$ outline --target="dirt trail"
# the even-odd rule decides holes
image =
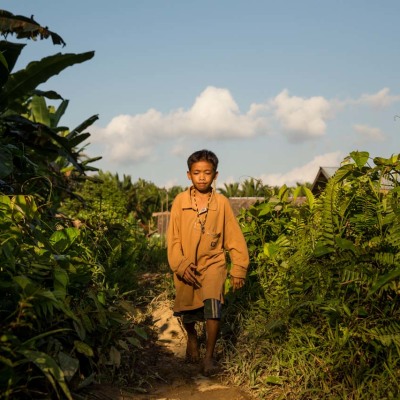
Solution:
[[[154,361],[153,372],[157,378],[154,382],[152,388],[145,394],[137,394],[127,390],[102,387],[99,391],[97,397],[95,392],[91,392],[91,399],[141,400],[249,400],[253,398],[239,388],[231,386],[223,381],[222,375],[207,378],[200,374],[200,366],[186,363],[185,359],[186,341],[185,334],[177,318],[172,315],[171,305],[167,302],[157,302],[152,313],[154,326],[158,339],[155,345],[157,354]]]
[[[231,387],[223,383],[221,377],[216,376],[207,378],[201,374],[199,365],[185,364],[186,340],[185,333],[177,318],[172,315],[171,306],[167,303],[161,303],[153,313],[154,324],[158,334],[158,341],[167,351],[159,361],[159,374],[166,379],[167,383],[158,387],[152,395],[147,397],[142,397],[142,399],[173,400],[198,399],[217,400],[246,400],[251,398],[236,387]]]

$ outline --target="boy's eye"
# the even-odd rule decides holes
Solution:
[[[211,175],[212,173],[212,171],[204,171],[203,173],[207,175]],[[202,172],[200,171],[194,171],[193,174],[196,175],[200,174]]]

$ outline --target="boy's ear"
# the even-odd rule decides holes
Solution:
[[[187,171],[187,176],[190,181],[191,179],[191,175],[190,171]]]
[[[218,175],[218,171],[216,171],[214,176],[214,180],[216,180]]]

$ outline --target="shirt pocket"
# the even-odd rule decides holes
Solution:
[[[210,251],[220,249],[221,247],[221,233],[218,233],[206,232],[205,237],[208,247]]]

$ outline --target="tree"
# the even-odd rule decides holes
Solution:
[[[69,66],[89,60],[94,56],[94,52],[78,54],[58,54],[28,64],[26,68],[14,73],[13,69],[25,45],[1,40],[0,45],[0,256],[2,263],[0,271],[0,335],[3,339],[0,344],[0,392],[8,398],[31,398],[31,388],[39,396],[39,392],[44,392],[53,397],[73,399],[60,366],[56,361],[57,354],[44,343],[63,343],[60,348],[68,349],[70,359],[78,369],[79,364],[74,344],[80,333],[89,337],[74,308],[79,302],[74,296],[74,288],[80,294],[84,285],[91,284],[100,276],[90,247],[86,245],[84,235],[74,227],[64,226],[53,217],[61,198],[70,191],[71,181],[81,176],[91,168],[86,165],[92,160],[83,160],[79,147],[89,134],[81,132],[98,117],[92,117],[73,130],[59,129],[57,125],[65,107],[65,101],[58,110],[46,108],[45,98],[63,100],[60,95],[52,91],[44,92],[37,89],[39,85]],[[36,23],[31,19],[0,10],[0,34],[5,37],[14,34],[19,38],[52,38],[55,44],[65,44],[61,37]],[[74,266],[66,261],[76,256]],[[66,331],[71,335],[68,342]]]
[[[244,180],[240,186],[240,191],[241,197],[263,197],[267,199],[271,197],[272,193],[271,189],[267,186],[263,185],[263,183],[261,179],[257,179],[252,178]]]
[[[229,198],[230,197],[240,197],[239,183],[235,182],[236,183],[224,183],[224,188],[219,188],[218,191],[225,196]]]
[[[82,132],[98,118],[95,116],[91,117],[70,132],[56,127],[68,104],[59,94],[53,91],[42,92],[37,87],[70,66],[89,60],[94,56],[94,52],[78,54],[57,54],[30,63],[22,70],[13,73],[14,67],[25,45],[2,40],[0,46],[0,188],[3,192],[13,194],[34,192],[41,196],[43,202],[48,201],[50,194],[55,194],[54,186],[60,190],[56,193],[68,192],[68,184],[72,171],[76,174],[83,175],[85,171],[94,169],[86,165],[94,160],[81,160],[81,149],[75,150],[90,135]],[[52,38],[55,44],[65,44],[61,37],[45,28],[41,27],[32,19],[14,15],[4,10],[0,10],[0,34],[6,37],[13,33],[19,38]],[[45,98],[63,101],[57,110],[46,108]]]
[[[152,214],[161,210],[161,202],[162,192],[156,185],[143,179],[139,179],[136,183],[133,184],[128,194],[128,209],[133,215],[136,220],[140,221],[145,229],[149,232],[152,228]]]

